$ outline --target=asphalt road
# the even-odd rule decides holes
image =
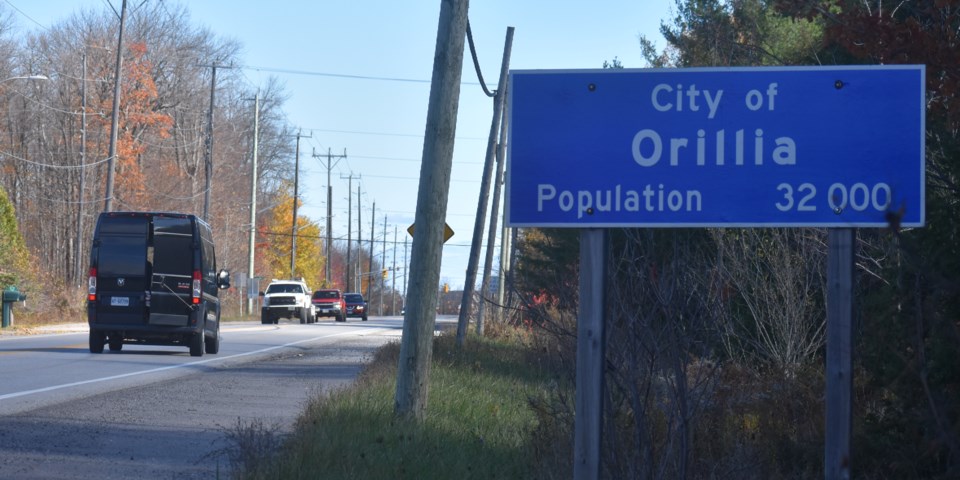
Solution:
[[[230,467],[228,452],[235,427],[258,422],[279,434],[288,433],[309,396],[351,383],[375,349],[387,342],[400,340],[401,318],[372,318],[367,322],[264,325],[249,323],[223,325],[220,354],[191,358],[186,348],[125,345],[122,352],[88,353],[86,332],[64,334],[0,338],[0,479],[145,478],[227,478]]]

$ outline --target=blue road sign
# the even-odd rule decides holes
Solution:
[[[924,225],[924,69],[923,65],[816,67],[625,70],[515,71],[510,74],[507,224],[512,226],[595,227],[741,227],[760,226],[883,227],[891,218],[898,218],[902,226]]]

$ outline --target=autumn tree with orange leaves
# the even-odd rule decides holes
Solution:
[[[291,276],[290,265],[293,211],[292,183],[288,183],[283,191],[279,194],[277,206],[272,209],[272,220],[268,225],[259,229],[263,243],[257,248],[262,267],[269,272],[269,278],[304,278],[308,286],[315,289],[320,287],[323,283],[325,259],[322,252],[321,230],[319,224],[302,215],[297,216],[297,244],[293,275]]]
[[[149,146],[143,141],[148,133],[159,139],[168,138],[174,121],[170,115],[159,110],[157,87],[152,77],[153,66],[147,55],[147,45],[143,42],[135,42],[128,46],[129,58],[124,65],[124,75],[121,88],[117,143],[116,147],[117,157],[115,165],[116,171],[115,196],[122,209],[136,210],[149,208],[145,187],[144,165],[142,156]],[[109,129],[111,119],[107,116],[95,117],[102,128]]]

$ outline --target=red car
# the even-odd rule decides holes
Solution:
[[[314,291],[311,299],[316,317],[335,317],[335,321],[342,322],[346,320],[346,304],[340,289],[323,289]]]

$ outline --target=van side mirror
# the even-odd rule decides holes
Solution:
[[[219,289],[225,289],[230,288],[230,276],[228,270],[223,269],[218,272],[217,277],[217,285]]]

